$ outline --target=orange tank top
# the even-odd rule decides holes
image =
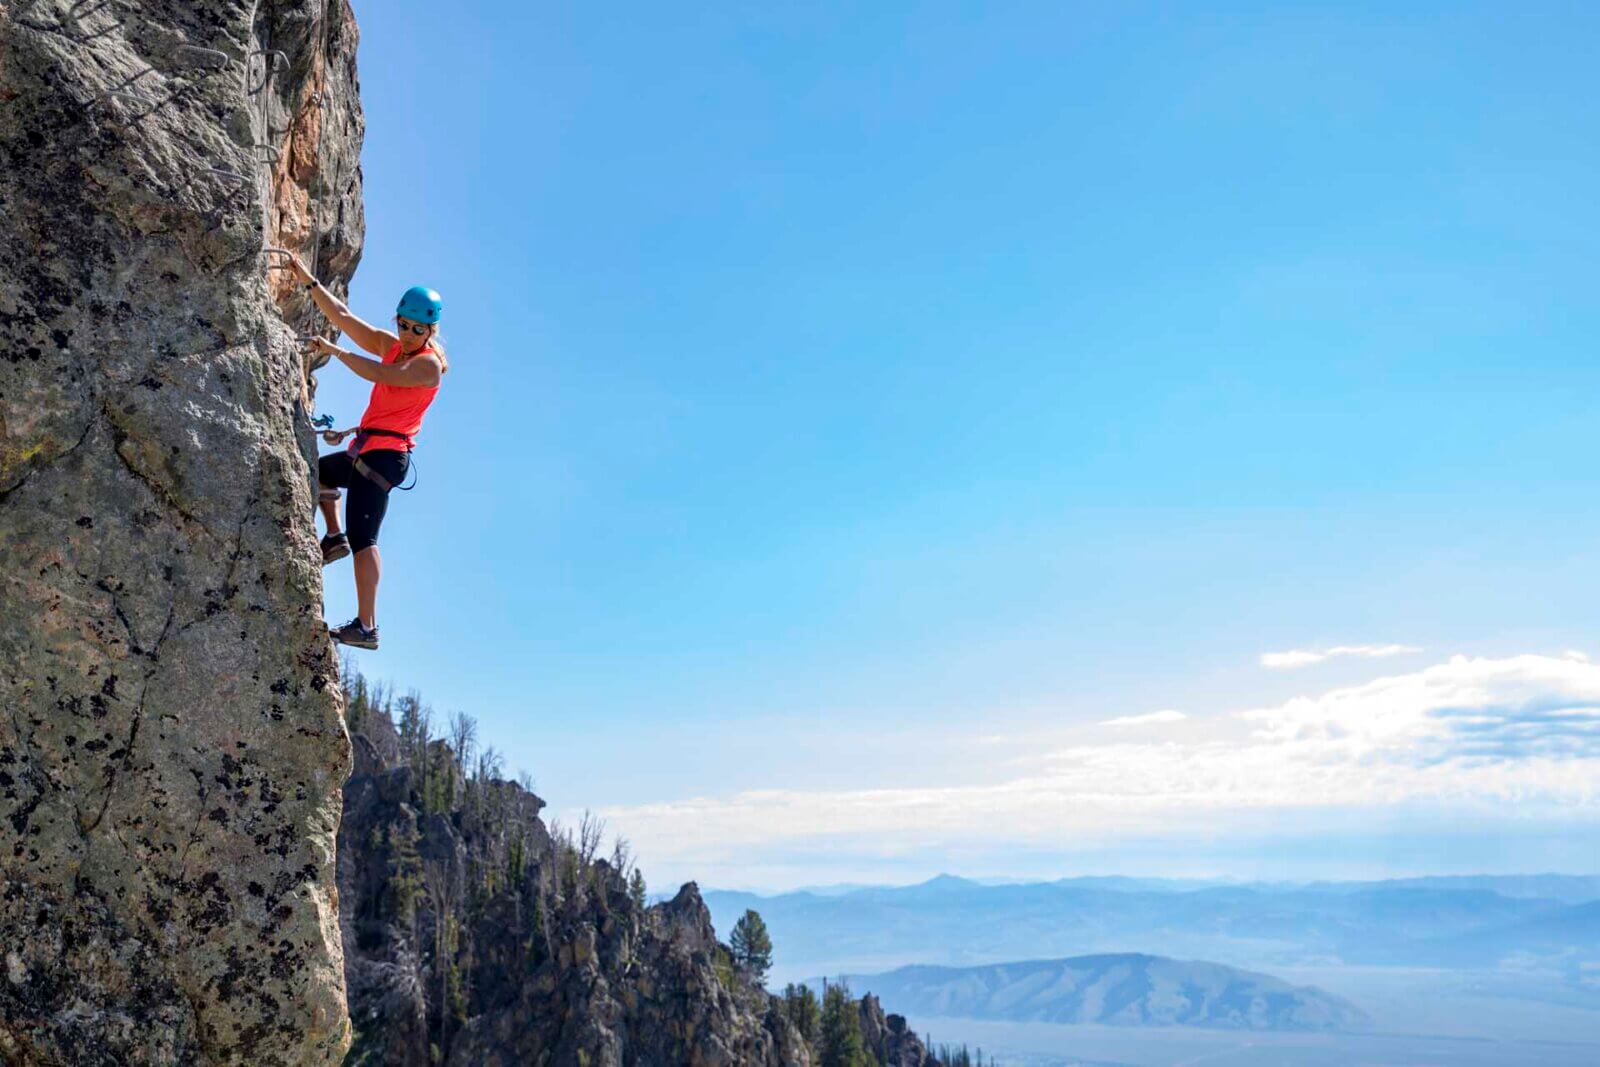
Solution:
[[[360,427],[388,430],[404,435],[404,439],[384,434],[367,436],[361,443],[359,451],[363,453],[378,450],[412,450],[425,413],[437,394],[439,387],[408,387],[374,383],[367,409],[361,418]],[[397,362],[401,351],[401,344],[395,343],[382,359],[385,365]],[[425,346],[416,355],[431,351]],[[357,443],[353,439],[351,449]]]

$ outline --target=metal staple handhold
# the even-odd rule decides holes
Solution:
[[[263,149],[271,153],[271,162],[277,162],[281,157],[281,152],[276,146],[265,143],[259,143],[252,146],[256,149]]]
[[[117,8],[117,0],[104,0],[98,3],[93,3],[93,0],[77,0],[68,7],[65,14],[79,20],[86,18],[108,7]],[[80,10],[86,2],[92,4],[85,10]]]
[[[117,0],[76,0],[65,11],[57,13],[57,22],[53,25],[45,25],[18,18],[18,25],[41,32],[57,33],[79,43],[96,39],[112,31],[123,28],[122,13],[117,10]],[[109,7],[116,13],[109,25],[100,31],[82,36],[78,36],[68,31],[65,22],[68,17],[80,21]],[[85,10],[79,10],[86,2],[94,4]]]
[[[178,47],[175,51],[180,54],[187,53],[201,57],[212,62],[210,69],[221,70],[231,65],[232,59],[225,53],[220,50],[196,45],[185,44]]]
[[[222,168],[206,167],[207,172],[215,176],[232,180],[243,183],[249,180],[246,176]]]
[[[288,56],[284,51],[276,49],[269,50],[259,50],[249,54],[249,59],[258,56],[270,56],[270,68],[275,71],[281,69],[287,68],[289,64]]]

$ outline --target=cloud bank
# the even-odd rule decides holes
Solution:
[[[1181,711],[1167,709],[1144,714],[1117,717],[1100,721],[1099,726],[1130,727],[1181,722],[1189,717]]]
[[[1312,665],[1336,658],[1352,657],[1359,658],[1385,658],[1398,655],[1422,652],[1418,647],[1399,644],[1360,645],[1337,646],[1321,651],[1299,650],[1265,653],[1260,656],[1260,664],[1267,669],[1292,669]]]
[[[762,850],[815,851],[835,842],[875,842],[885,856],[924,850],[959,851],[964,842],[1007,842],[1021,849],[1059,848],[1077,842],[1156,832],[1224,833],[1245,819],[1294,819],[1295,813],[1344,812],[1380,824],[1392,814],[1425,809],[1451,821],[1482,817],[1600,821],[1600,665],[1570,657],[1525,655],[1499,659],[1458,657],[1425,669],[1201,720],[1166,711],[1105,721],[1117,725],[1185,720],[1183,735],[1096,741],[1094,725],[1044,751],[1009,757],[987,745],[973,761],[971,782],[900,788],[823,791],[777,789],[613,808],[602,814],[655,862],[714,865],[735,852],[754,861]]]

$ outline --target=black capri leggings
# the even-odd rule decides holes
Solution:
[[[353,553],[375,545],[388,503],[389,491],[381,488],[371,479],[357,472],[350,453],[342,451],[321,456],[318,463],[318,479],[322,488],[348,488],[345,516],[346,531]],[[402,486],[409,467],[409,453],[400,450],[374,449],[360,454],[364,463],[394,486]]]

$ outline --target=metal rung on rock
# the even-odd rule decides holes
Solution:
[[[54,25],[34,22],[20,18],[16,20],[19,25],[38,31],[59,34],[79,43],[95,40],[123,27],[123,20],[126,16],[118,8],[118,0],[77,0],[62,12],[60,12]],[[110,24],[102,30],[80,36],[70,31],[65,24],[68,18],[80,21],[100,12],[110,7],[116,14]],[[85,9],[85,2],[91,5]]]
[[[288,56],[284,51],[276,49],[260,50],[250,53],[248,58],[259,56],[270,57],[269,68],[274,71],[288,68],[289,62]]]
[[[220,50],[201,46],[184,44],[178,47],[175,51],[181,55],[186,54],[195,56],[206,60],[208,64],[208,69],[217,70],[225,69],[231,65],[232,59],[225,53]]]
[[[64,15],[80,21],[108,8],[125,17],[125,13],[119,10],[118,0],[78,0],[66,9]],[[122,21],[118,19],[113,25],[120,27]]]

